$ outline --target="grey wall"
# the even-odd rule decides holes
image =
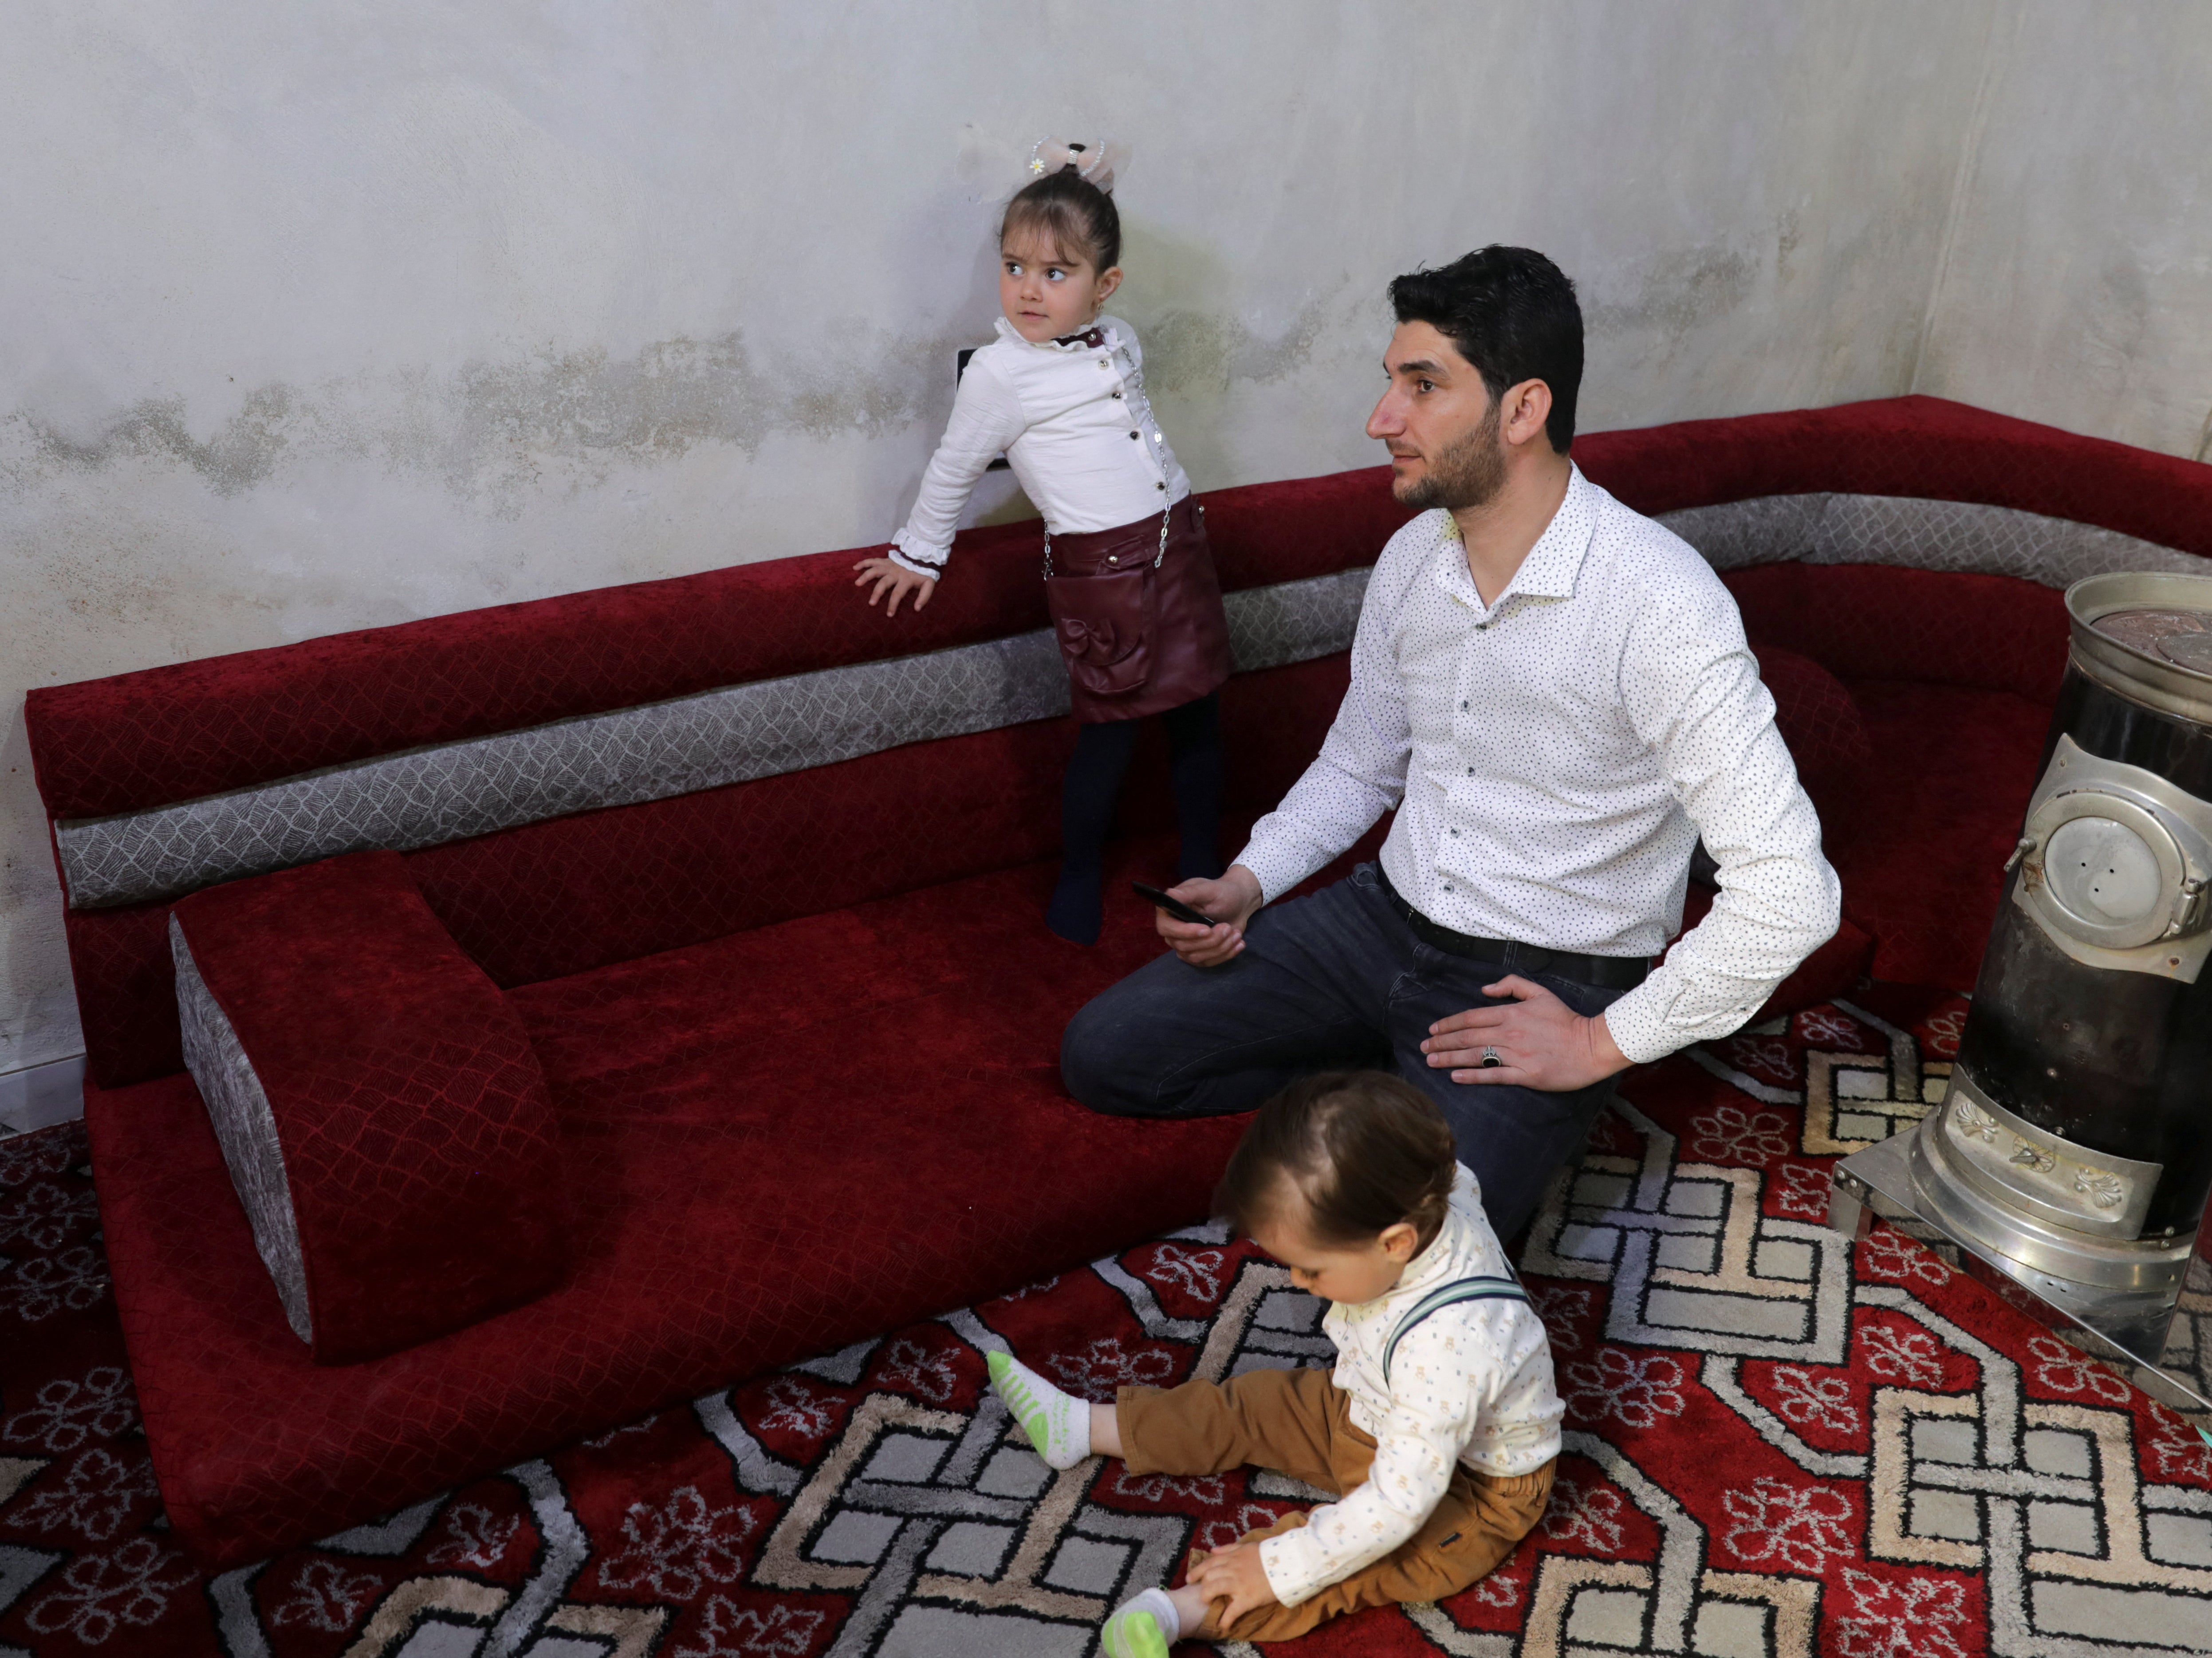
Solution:
[[[1914,389],[2200,460],[2212,459],[2212,9],[2203,2],[2154,6],[2036,0],[1998,12],[1984,58]]]
[[[1161,417],[1200,488],[1370,464],[1361,426],[1376,386],[1389,275],[1498,239],[1545,247],[1580,282],[1591,331],[1583,421],[1589,429],[1931,390],[2187,452],[2209,398],[2202,300],[2212,235],[2190,208],[2205,149],[2189,64],[2212,39],[2205,9],[2054,6],[2021,26],[2012,0],[1517,4],[977,0],[957,9],[891,3],[244,7],[222,0],[0,0],[0,532],[1,686],[13,702],[0,767],[0,1072],[76,1048],[57,898],[21,728],[21,689],[500,601],[882,539],[898,524],[950,402],[951,351],[990,337],[994,212],[1037,136],[1103,132],[1124,142],[1127,285],[1115,307],[1141,328]],[[996,477],[977,513],[1024,511]]]

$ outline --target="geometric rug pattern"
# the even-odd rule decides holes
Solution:
[[[1271,1652],[1570,1658],[1641,1652],[1719,1658],[2130,1658],[2212,1649],[2212,1454],[2197,1429],[1960,1275],[1940,1250],[1881,1225],[1856,1247],[1824,1227],[1829,1163],[1919,1118],[1941,1096],[1966,1006],[1957,996],[1874,985],[1857,1000],[1798,1015],[1632,1073],[1577,1166],[1555,1181],[1519,1255],[1551,1334],[1568,1422],[1553,1502],[1543,1524],[1484,1582],[1443,1604],[1373,1610]],[[1089,1654],[1103,1613],[1135,1588],[1170,1580],[1188,1546],[1221,1544],[1321,1495],[1267,1470],[1202,1478],[1136,1477],[1103,1458],[1056,1474],[1027,1450],[985,1382],[985,1353],[1007,1347],[1079,1394],[1329,1362],[1317,1303],[1250,1243],[1201,1227],[629,1424],[253,1567],[207,1576],[167,1540],[106,1282],[81,1124],[0,1141],[0,1654],[228,1654],[233,1658],[763,1658]]]

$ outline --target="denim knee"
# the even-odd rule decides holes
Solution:
[[[1127,1108],[1114,1102],[1120,1091],[1117,1061],[1126,1058],[1125,1046],[1115,1040],[1115,1018],[1104,1005],[1113,1000],[1117,986],[1090,1001],[1073,1016],[1063,1032],[1060,1057],[1061,1076],[1066,1092],[1094,1112],[1125,1115]]]

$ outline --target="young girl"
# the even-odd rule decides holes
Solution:
[[[1146,1589],[1109,1617],[1101,1637],[1110,1658],[1163,1658],[1179,1638],[1269,1642],[1293,1639],[1332,1616],[1378,1604],[1438,1600],[1465,1589],[1489,1572],[1543,1516],[1550,1491],[1562,1418],[1545,1330],[1511,1272],[1443,1117],[1426,1096],[1396,1077],[1372,1072],[1323,1075],[1296,1084],[1262,1108],[1231,1160],[1216,1204],[1290,1272],[1292,1282],[1333,1303],[1322,1323],[1340,1353],[1334,1371],[1256,1370],[1219,1384],[1198,1380],[1169,1390],[1123,1387],[1113,1405],[1085,1405],[1003,1353],[988,1358],[993,1383],[1046,1461],[1063,1469],[1097,1452],[1122,1457],[1131,1473],[1203,1476],[1255,1462],[1340,1495],[1211,1553],[1194,1550],[1183,1588]]]
[[[1225,622],[1200,510],[1156,421],[1141,383],[1141,353],[1133,330],[1101,310],[1121,282],[1119,222],[1103,152],[1091,146],[1043,143],[1032,155],[1036,179],[1012,197],[1001,222],[999,338],[969,358],[945,435],[889,556],[860,561],[856,580],[893,616],[907,594],[923,608],[944,572],[957,519],[977,479],[1001,452],[1044,521],[1046,597],[1070,676],[1079,738],[1063,780],[1063,861],[1047,922],[1060,936],[1089,944],[1100,931],[1103,846],[1141,716],[1165,714],[1181,841],[1176,880],[1220,874],[1218,835],[1221,767],[1217,690],[1232,670]]]

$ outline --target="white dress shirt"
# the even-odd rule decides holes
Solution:
[[[1838,925],[1839,888],[1729,592],[1693,548],[1587,480],[1574,468],[1562,506],[1494,604],[1486,606],[1472,580],[1453,518],[1441,508],[1414,518],[1389,542],[1370,578],[1352,650],[1352,683],[1319,756],[1238,855],[1273,899],[1346,849],[1385,810],[1398,807],[1380,862],[1399,894],[1434,921],[1459,932],[1577,952],[1634,957],[1656,956],[1680,922],[1690,848],[1700,835],[1719,868],[1717,902],[1644,983],[1604,1012],[1614,1043],[1634,1063],[1733,1032]]]
[[[1030,343],[1001,316],[996,341],[974,352],[960,382],[945,435],[930,463],[908,520],[892,540],[891,561],[909,572],[940,576],[961,514],[976,482],[996,456],[1005,452],[1020,484],[1052,534],[1097,532],[1155,515],[1190,493],[1190,485],[1158,426],[1141,384],[1141,349],[1133,329],[1116,318],[1101,317],[1085,333],[1097,332],[1103,343]]]
[[[1378,1442],[1368,1479],[1335,1502],[1311,1510],[1307,1524],[1260,1545],[1262,1568],[1279,1601],[1291,1606],[1382,1558],[1419,1531],[1444,1495],[1456,1462],[1482,1473],[1509,1476],[1533,1473],[1559,1454],[1564,1407],[1557,1394],[1546,1328],[1526,1302],[1503,1299],[1462,1302],[1441,1309],[1406,1333],[1393,1358],[1389,1386],[1383,1381],[1382,1357],[1389,1337],[1405,1314],[1429,1292],[1461,1278],[1511,1276],[1507,1259],[1486,1217],[1473,1174],[1459,1168],[1444,1226],[1387,1294],[1366,1303],[1331,1305],[1322,1327],[1340,1351],[1333,1383],[1346,1393],[1352,1421]]]

